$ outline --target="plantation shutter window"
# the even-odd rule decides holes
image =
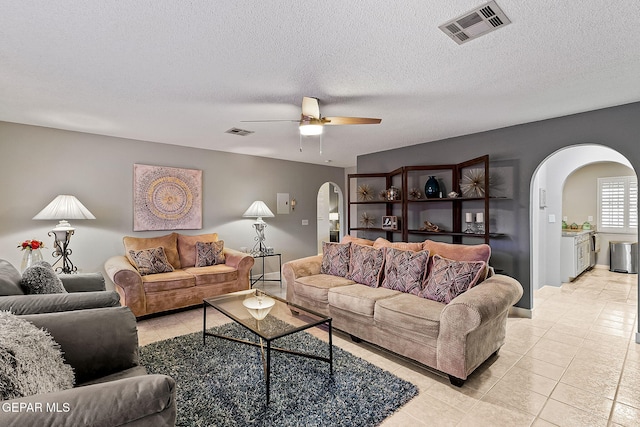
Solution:
[[[615,233],[636,233],[638,224],[637,215],[637,198],[638,194],[637,183],[637,178],[633,176],[627,177],[616,177],[598,178],[598,230],[602,232]]]

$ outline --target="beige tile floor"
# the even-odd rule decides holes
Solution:
[[[384,422],[383,426],[561,426],[640,426],[640,344],[634,343],[637,326],[637,276],[610,272],[605,269],[594,269],[573,282],[559,287],[544,287],[534,293],[534,319],[509,318],[506,343],[497,356],[486,362],[470,377],[462,388],[454,388],[442,375],[393,355],[366,343],[355,344],[344,334],[334,333],[334,344],[417,385],[421,393]],[[138,321],[140,345],[202,330],[202,308]],[[229,321],[210,310],[207,315],[208,326]],[[267,285],[266,290],[283,296],[284,290],[277,285]],[[318,329],[313,335],[326,339],[326,332]]]

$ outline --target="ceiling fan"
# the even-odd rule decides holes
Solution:
[[[245,122],[271,122],[282,121],[299,122],[300,136],[307,136],[322,135],[324,125],[344,125],[367,124],[379,124],[382,119],[374,118],[350,117],[323,117],[320,115],[318,99],[310,97],[303,97],[302,106],[302,111],[300,120],[264,120],[242,121]]]

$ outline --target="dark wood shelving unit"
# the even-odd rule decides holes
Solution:
[[[489,193],[489,156],[485,155],[458,164],[405,166],[387,173],[348,174],[348,231],[374,232],[386,235],[387,240],[393,241],[399,235],[402,241],[412,241],[411,236],[449,236],[453,242],[458,244],[483,242],[488,244],[490,239],[504,236],[504,234],[489,232],[490,200],[499,198],[492,198]],[[352,219],[352,209],[365,205],[381,205],[385,215],[393,215],[398,217],[398,230],[389,230],[378,227],[364,227],[358,226],[360,218]],[[397,186],[400,179],[400,200],[374,200],[368,201],[354,200],[353,190],[362,182],[371,182],[372,180],[381,182],[386,190],[393,185]],[[447,197],[449,192],[454,191],[461,195],[460,186],[465,173],[471,169],[482,169],[484,173],[484,197]],[[431,198],[409,199],[410,187],[422,189],[425,181],[424,177],[429,175],[437,176],[445,189],[443,198]],[[484,233],[464,233],[463,214],[470,209],[475,209],[484,214]],[[442,217],[446,216],[446,231],[427,231],[418,229],[422,223],[416,227],[416,216],[424,218],[433,215]]]
[[[352,179],[370,181],[380,181],[384,180],[383,189],[389,189],[393,184],[394,177],[402,177],[403,169],[402,167],[388,173],[374,173],[352,174],[348,175],[347,185],[348,201],[347,207],[348,233],[352,231],[375,232],[385,234],[387,239],[392,241],[395,233],[401,232],[401,230],[389,230],[378,227],[359,227],[359,218],[356,219],[356,226],[352,226],[352,206],[365,205],[378,205],[384,207],[385,215],[393,215],[393,206],[402,206],[402,200],[382,200],[378,198],[378,194],[373,196],[377,199],[368,201],[357,200],[351,200],[351,196],[353,192],[352,187]],[[354,188],[359,187],[357,182]]]

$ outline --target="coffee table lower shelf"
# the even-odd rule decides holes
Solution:
[[[260,331],[258,326],[255,328],[248,326],[231,312],[226,310],[224,305],[217,304],[223,297],[210,298],[203,301],[203,347],[206,343],[206,337],[210,336],[261,348],[261,356],[265,380],[266,396],[266,403],[268,406],[270,399],[271,351],[281,352],[324,362],[329,363],[330,375],[333,375],[332,319],[306,309],[294,305],[286,301],[276,297],[270,296],[281,304],[294,307],[296,312],[302,311],[318,317],[318,318],[298,327],[290,328],[285,331],[268,336]],[[329,357],[326,357],[284,348],[272,346],[272,341],[282,337],[306,330],[323,324],[327,325],[328,333]],[[252,332],[259,338],[259,342],[254,342],[228,336],[208,332],[206,327],[207,307],[212,307]],[[256,321],[257,326],[260,321]]]

